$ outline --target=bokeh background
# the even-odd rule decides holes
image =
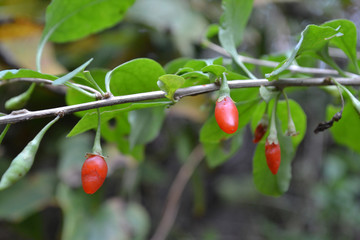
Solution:
[[[11,188],[0,193],[0,240],[51,239],[84,239],[82,232],[92,232],[87,239],[149,239],[159,223],[171,184],[186,158],[199,141],[199,131],[209,112],[200,110],[208,96],[184,98],[174,107],[169,110],[160,134],[154,141],[146,146],[145,159],[141,164],[121,154],[113,144],[104,142],[111,170],[100,194],[91,199],[82,193],[79,170],[84,159],[84,153],[90,151],[94,133],[89,132],[70,139],[65,137],[78,120],[77,116],[67,116],[51,129],[44,139],[28,177]],[[307,132],[293,162],[290,190],[282,196],[276,198],[263,195],[256,190],[252,180],[252,158],[255,147],[249,125],[244,132],[243,144],[233,157],[219,167],[210,169],[204,160],[195,171],[186,188],[181,199],[179,213],[167,239],[176,240],[200,239],[204,240],[317,239],[360,239],[360,155],[335,143],[329,132],[314,134],[313,131],[319,122],[326,120],[326,105],[334,101],[330,95],[318,88],[304,88],[299,91],[293,91],[288,95],[301,105],[307,115]],[[63,44],[50,43],[46,46],[43,73],[60,74],[73,69],[94,56],[91,68],[110,69],[132,59],[143,57],[154,59],[163,65],[178,57],[201,58],[219,57],[219,53],[202,46],[201,40],[209,24],[218,23],[222,10],[220,0],[137,0],[127,13],[125,19],[114,27],[77,41]],[[257,58],[272,55],[288,54],[297,42],[300,32],[309,24],[318,24],[337,18],[345,18],[353,21],[360,31],[360,2],[356,0],[256,0],[239,52]],[[50,1],[44,0],[0,0],[0,69],[19,68],[35,69],[35,54],[44,24],[45,10]],[[17,124],[10,129],[0,148],[0,173],[4,172],[10,162],[35,135],[47,121],[39,119]],[[64,90],[38,86],[27,108],[33,110],[65,105]],[[24,91],[29,85],[17,83],[0,87],[0,112],[7,112],[3,107],[6,100]],[[90,223],[86,221],[95,209],[100,209],[98,218]],[[341,63],[344,56],[336,50],[332,54]],[[77,162],[79,169],[69,167],[71,161]],[[316,67],[326,67],[320,63]]]

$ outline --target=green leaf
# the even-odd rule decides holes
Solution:
[[[103,201],[98,197],[91,197],[84,193],[82,189],[74,190],[60,183],[57,193],[57,199],[63,212],[64,222],[62,232],[62,238],[69,240],[113,239],[126,240],[130,239],[139,240],[143,240],[150,228],[149,216],[143,207],[136,203],[125,203],[122,199],[113,197]],[[96,194],[100,194],[99,190]]]
[[[167,63],[164,67],[165,72],[168,74],[173,74],[177,73],[177,71],[185,65],[190,59],[191,58],[187,58],[183,57],[184,58],[178,58],[171,61]]]
[[[2,131],[0,135],[0,146],[7,132],[11,125],[12,124],[7,124],[3,130]]]
[[[233,55],[237,55],[236,47],[240,44],[243,39],[244,32],[247,24],[248,19],[251,13],[253,5],[253,0],[240,1],[238,0],[223,0],[222,5],[224,12],[220,20],[220,26],[219,39],[221,44],[227,51]]]
[[[358,74],[360,74],[360,70],[358,65],[357,62],[357,53],[356,49],[357,41],[357,32],[355,24],[351,21],[344,19],[339,19],[327,22],[320,26],[328,26],[338,30],[344,35],[340,38],[333,38],[330,40],[330,44],[334,44],[334,45],[342,50],[348,57],[352,63],[355,67]]]
[[[40,63],[42,52],[46,42],[49,40],[56,42],[67,42],[76,40],[110,27],[114,25],[122,19],[126,11],[134,2],[134,0],[125,0],[121,1],[113,0],[79,0],[75,1],[67,0],[53,0],[48,7],[46,11],[46,23],[38,49],[36,60],[38,69],[40,72]]]
[[[359,137],[360,135],[360,119],[357,111],[353,108],[352,104],[348,102],[345,105],[342,115],[342,117],[339,122],[335,122],[333,126],[330,129],[335,142],[339,144],[347,147],[359,153],[360,153]],[[335,113],[341,109],[330,105],[327,108],[327,119],[331,119]]]
[[[225,140],[215,143],[208,142],[204,142],[202,143],[203,145],[208,165],[212,168],[219,166],[235,154],[235,153],[240,147],[242,143],[242,138],[243,136],[242,131],[237,131],[233,136],[232,138],[226,141]]]
[[[66,101],[67,105],[72,105],[89,102],[94,101],[94,99],[83,94],[74,89],[70,88],[69,88],[66,93]],[[102,69],[92,69],[90,72],[95,81],[100,87],[104,92],[105,89],[105,83],[104,81],[107,71],[106,71]],[[83,84],[81,85],[90,86],[92,85],[83,77],[81,72],[77,74],[75,78],[73,78],[74,83]],[[86,110],[88,111],[84,111],[73,113],[78,116],[84,116],[87,112],[91,112],[94,110]],[[121,107],[126,107],[127,105],[122,103]]]
[[[50,80],[54,80],[58,78],[57,76],[47,74],[43,74],[33,70],[27,69],[10,69],[8,70],[4,70],[0,71],[0,81],[3,80],[17,78],[40,78]]]
[[[207,73],[208,73],[208,72],[213,74],[217,77],[223,76],[222,75],[226,70],[227,69],[223,66],[221,65],[217,65],[213,64],[215,65],[209,65],[201,69],[202,72]]]
[[[137,110],[130,112],[128,118],[131,128],[130,137],[129,135],[130,149],[132,149],[136,145],[145,144],[151,141],[157,137],[161,129],[162,125],[165,115],[164,107],[158,107],[154,108],[149,108]]]
[[[175,91],[179,88],[184,84],[185,80],[183,77],[177,75],[171,74],[167,74],[160,77],[157,83],[160,89],[164,91],[166,93],[166,97],[173,101],[174,101],[174,95]]]
[[[238,45],[242,42],[245,29],[246,26],[253,7],[253,0],[240,1],[238,0],[223,0],[222,5],[224,12],[220,20],[219,38],[221,46],[229,53],[238,66],[240,66],[246,73],[250,78],[256,79],[256,77],[249,71],[238,57],[238,54],[236,49]]]
[[[206,32],[205,37],[206,35],[206,39],[210,39],[209,40],[214,37],[218,35],[219,31],[219,25],[217,24],[210,24],[207,29]]]
[[[101,114],[101,124],[105,123],[111,119],[122,113],[127,112],[134,110],[148,108],[163,106],[170,104],[172,102],[149,102],[145,103],[133,103],[128,105],[124,107],[119,108],[118,106],[113,106],[104,108],[100,108]],[[66,137],[72,137],[89,130],[97,128],[97,111],[93,110],[86,113],[81,119],[74,127]]]
[[[140,58],[125,63],[117,67],[108,73],[105,80],[106,84],[109,84],[112,93],[116,96],[138,93],[154,91],[158,90],[157,82],[160,76],[164,75],[165,73],[161,65],[153,60],[144,58]]]
[[[277,89],[275,88],[268,87],[262,86],[260,86],[259,93],[260,91],[260,95],[264,101],[268,103],[272,99],[276,97],[279,93]]]
[[[32,83],[28,89],[23,93],[14,97],[11,98],[5,102],[5,108],[8,110],[15,110],[23,108],[27,103],[31,97],[36,85],[35,83]]]
[[[68,81],[75,77],[78,73],[83,72],[86,67],[90,64],[93,59],[92,57],[91,59],[86,62],[72,71],[70,72],[58,79],[53,82],[53,85],[59,85],[63,84]]]
[[[301,34],[301,37],[298,43],[289,57],[278,65],[270,74],[266,74],[266,77],[272,80],[276,78],[282,72],[288,68],[297,57],[303,54],[310,54],[315,57],[316,57],[335,67],[333,62],[327,54],[329,41],[334,38],[338,38],[344,35],[338,30],[328,26],[324,26],[308,25],[305,29]]]
[[[295,152],[293,146],[291,142],[291,138],[283,135],[282,131],[280,131],[281,127],[281,121],[277,118],[278,139],[281,149],[281,161],[279,169],[277,174],[275,175],[272,174],[267,165],[265,154],[265,141],[260,141],[257,145],[253,159],[253,178],[256,188],[262,193],[266,195],[275,196],[279,196],[288,190],[290,184],[291,176],[291,163],[293,159]]]
[[[305,135],[307,126],[307,120],[306,115],[301,107],[298,103],[291,99],[289,101],[291,112],[296,129],[300,133],[296,136],[290,137],[295,149],[300,144]],[[281,132],[285,132],[287,129],[288,118],[287,107],[286,101],[282,100],[278,102],[277,111],[277,116],[281,123]],[[265,102],[261,102],[256,109],[252,117],[251,126],[252,132],[254,132],[256,127],[258,123],[262,117],[265,110],[265,106],[266,106]],[[273,102],[270,102],[268,109],[269,116],[271,116],[271,109],[273,109]],[[260,141],[265,142],[267,135]]]
[[[0,194],[0,219],[4,220],[13,221],[20,221],[24,219],[30,215],[36,212],[43,210],[46,205],[50,204],[53,200],[53,194],[56,182],[56,176],[52,171],[47,170],[47,171],[41,172],[34,174],[30,177],[27,177],[14,184],[12,187],[5,190]]]

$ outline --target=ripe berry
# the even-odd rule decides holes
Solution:
[[[265,153],[267,164],[271,172],[275,175],[277,174],[280,165],[281,159],[281,154],[280,145],[275,143],[274,142],[270,144],[269,141],[266,141],[265,148]]]
[[[267,130],[268,126],[261,123],[259,123],[255,130],[254,135],[253,141],[254,143],[258,143],[263,137],[265,134]]]
[[[226,133],[231,134],[236,132],[238,128],[238,117],[239,119],[238,111],[231,97],[227,96],[225,97],[217,100],[215,110],[215,117],[218,124],[221,129]]]
[[[82,184],[84,191],[88,194],[92,194],[96,192],[102,185],[107,175],[108,168],[106,162],[102,156],[94,154],[87,154],[86,156],[87,158],[84,163],[81,170],[81,174]]]

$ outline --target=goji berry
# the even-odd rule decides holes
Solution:
[[[81,174],[82,184],[84,191],[88,194],[92,194],[96,192],[102,185],[107,175],[108,167],[106,162],[102,156],[95,154],[87,154],[86,156],[87,158],[84,163],[81,170]]]
[[[271,172],[275,175],[277,174],[280,165],[281,159],[281,151],[280,146],[278,143],[272,142],[274,143],[269,143],[269,141],[266,141],[265,148],[265,153],[267,164]]]
[[[226,133],[231,134],[236,132],[238,128],[239,117],[237,108],[236,107],[231,97],[227,96],[225,97],[217,100],[215,110],[215,118],[220,128]]]

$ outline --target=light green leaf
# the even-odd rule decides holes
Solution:
[[[179,88],[184,84],[185,80],[183,77],[177,75],[171,74],[167,74],[160,77],[157,83],[160,89],[164,91],[166,93],[166,97],[173,101],[174,101],[174,95],[175,91]]]
[[[10,69],[8,70],[4,70],[0,71],[0,81],[3,80],[17,78],[38,78],[50,80],[54,80],[58,78],[57,76],[47,74],[43,74],[33,70],[27,69]]]
[[[360,74],[360,70],[358,65],[357,62],[357,53],[356,49],[357,41],[357,32],[355,24],[351,21],[344,19],[339,19],[327,22],[320,26],[329,26],[335,29],[339,29],[339,31],[344,35],[340,38],[333,38],[330,40],[330,44],[334,44],[334,45],[342,50],[348,57],[352,63],[355,67],[358,74]]]
[[[328,55],[328,45],[330,40],[334,38],[338,38],[344,35],[338,30],[328,26],[324,26],[308,25],[302,33],[301,32],[301,37],[298,43],[289,57],[278,65],[270,74],[266,74],[266,77],[272,80],[276,78],[279,74],[288,68],[297,57],[303,54],[310,54],[324,61],[333,67],[337,66],[332,60]]]
[[[134,110],[148,108],[163,106],[170,104],[172,102],[148,102],[146,103],[133,103],[126,106],[122,106],[120,107],[116,106],[112,106],[100,109],[101,113],[101,124],[105,123],[111,119],[122,113],[127,112]],[[97,115],[97,111],[93,110],[86,113],[81,119],[74,127],[66,137],[72,137],[89,130],[97,128],[97,121],[98,117]]]
[[[164,107],[157,107],[155,108],[149,108],[137,110],[130,112],[128,119],[131,126],[131,130],[129,138],[130,146],[130,150],[136,145],[148,143],[157,137],[161,129],[162,125],[165,115]]]
[[[178,58],[171,61],[167,63],[164,67],[165,70],[167,74],[173,74],[177,73],[177,71],[185,65],[190,59],[191,58],[187,58],[183,57],[182,58]]]
[[[207,73],[208,73],[208,72],[213,74],[217,77],[223,76],[222,75],[226,70],[226,68],[221,65],[217,65],[213,64],[214,65],[209,65],[201,69],[202,72]]]
[[[91,59],[86,62],[72,71],[68,73],[60,78],[55,80],[53,83],[53,85],[60,85],[65,83],[75,77],[78,73],[83,72],[86,67],[90,64],[93,59],[92,57]]]
[[[243,39],[245,28],[247,24],[248,19],[251,13],[253,4],[253,0],[240,1],[238,0],[223,0],[222,5],[224,12],[220,20],[220,26],[219,39],[222,46],[230,53],[236,55],[236,47],[240,44]]]
[[[135,59],[125,63],[115,68],[107,74],[105,82],[108,87],[115,96],[154,91],[158,90],[157,82],[160,76],[164,75],[165,73],[161,65],[153,60],[144,58]]]
[[[67,42],[76,40],[110,27],[119,22],[123,17],[126,11],[134,2],[134,0],[124,0],[120,1],[114,0],[79,0],[75,1],[67,0],[53,0],[48,7],[46,13],[46,23],[38,49],[37,58],[37,67],[40,72],[40,63],[42,52],[46,42],[49,40],[56,42]]]

